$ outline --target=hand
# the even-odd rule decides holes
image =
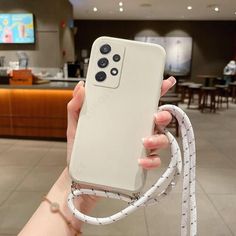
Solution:
[[[144,168],[147,169],[151,169],[159,167],[161,163],[160,157],[156,154],[159,149],[166,148],[169,146],[169,141],[167,137],[163,134],[154,134],[156,135],[152,135],[149,137],[143,138],[143,144],[145,148],[150,150],[150,153],[155,153],[155,155],[151,155],[146,158],[142,158],[138,160],[139,164]],[[158,127],[165,127],[170,123],[172,119],[172,115],[167,111],[161,111],[159,112],[158,112],[154,115],[155,119],[154,119],[157,130],[158,130]],[[161,92],[161,96],[162,96],[172,87],[173,87],[176,82],[175,78],[173,77],[169,77],[168,79],[163,81]]]
[[[68,117],[67,140],[67,163],[69,163],[70,159],[76,131],[80,110],[82,106],[84,98],[85,93],[84,86],[84,82],[80,81],[75,88],[73,92],[73,96],[72,100],[68,104]],[[168,147],[169,143],[167,137],[163,134],[157,134],[143,139],[143,143],[145,148],[152,150],[156,150]],[[139,163],[143,168],[147,169],[151,169],[160,166],[160,159],[157,155],[146,158],[139,159]],[[167,126],[170,122],[172,118],[171,114],[166,111],[162,111],[155,114],[155,123],[157,127],[159,126],[163,127]],[[174,77],[169,77],[168,79],[163,81],[161,92],[161,97],[174,85],[176,81]]]
[[[41,204],[29,221],[22,230],[19,235],[23,236],[30,235],[58,235],[56,236],[71,235],[73,233],[65,222],[65,219],[59,214],[51,213],[49,203],[44,201]],[[52,187],[46,197],[51,200],[50,201],[58,203],[62,212],[66,219],[70,221],[73,226],[77,231],[81,231],[82,223],[73,216],[69,210],[67,204],[67,198],[70,191],[71,180],[68,172],[68,168],[65,168],[61,175]],[[77,124],[85,93],[83,85],[85,84],[81,81],[74,90],[72,99],[68,105],[68,120],[67,139],[68,143],[67,150],[67,160],[69,162],[74,141]],[[164,134],[156,134],[144,139],[144,147],[150,150],[164,148],[168,146],[168,141]],[[96,196],[83,195],[74,201],[75,207],[87,215],[95,205],[98,199]],[[144,168],[149,169],[158,167],[160,164],[160,158],[156,156],[144,158],[139,160],[140,165]],[[157,126],[165,126],[171,121],[171,114],[163,110],[163,112],[158,112],[155,116],[155,122]],[[163,82],[161,95],[165,94],[175,83],[175,79],[171,77]]]
[[[68,117],[67,140],[67,163],[69,164],[71,156],[73,144],[74,143],[75,135],[76,130],[80,112],[83,102],[85,93],[84,84],[83,80],[78,83],[73,92],[73,97],[68,104]],[[168,147],[169,143],[167,137],[163,134],[156,134],[149,137],[143,139],[143,144],[146,149],[155,150],[155,151],[159,149]],[[95,205],[99,198],[94,196],[82,195],[75,203],[81,211],[85,213],[89,213],[90,211]],[[156,156],[149,156],[146,158],[139,159],[138,161],[141,166],[146,169],[150,169],[157,168],[161,164],[159,156],[155,155]],[[166,111],[162,111],[155,114],[155,123],[157,127],[164,127],[169,124],[172,118],[171,114]],[[162,82],[161,95],[162,96],[174,85],[176,81],[174,77],[170,77],[166,80]],[[77,222],[73,220],[79,229],[82,222]]]

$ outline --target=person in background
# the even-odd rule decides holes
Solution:
[[[224,79],[227,86],[231,81],[232,83],[236,74],[236,61],[232,60],[225,66],[223,73],[224,77]]]
[[[81,235],[82,222],[76,219],[69,210],[67,204],[67,199],[68,195],[71,191],[71,179],[68,172],[68,167],[66,167],[38,208],[19,234],[17,235],[20,236],[77,236]],[[73,146],[77,124],[78,123],[79,113],[82,106],[85,94],[84,84],[81,80],[75,88],[73,92],[73,97],[68,106],[68,116],[67,139],[67,163],[69,163]],[[145,138],[143,144],[146,149],[155,150],[166,148],[169,146],[169,142],[167,138],[164,134],[156,134]],[[77,209],[86,214],[88,214],[93,209],[99,199],[94,196],[83,195],[76,200],[75,205]],[[151,169],[159,167],[161,163],[160,158],[157,154],[156,156],[150,156],[146,158],[136,159],[140,166],[146,169]],[[168,125],[172,119],[172,117],[170,113],[166,111],[160,111],[155,114],[155,118],[154,120],[157,127],[164,127]],[[169,77],[168,79],[163,81],[161,93],[162,97],[176,82],[175,78]]]

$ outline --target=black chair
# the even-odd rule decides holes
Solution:
[[[223,103],[226,103],[227,110],[229,107],[229,86],[227,85],[215,85],[215,86],[217,90],[216,93],[217,91],[217,108],[222,108]]]
[[[231,82],[233,83],[229,83],[230,94],[232,98],[232,102],[235,103],[236,103],[236,82]]]
[[[167,96],[164,96],[160,98],[159,102],[159,106],[167,104],[171,104],[177,106],[178,106],[179,102],[181,102],[181,98],[179,98],[177,94],[173,95],[169,97],[168,98],[168,93]],[[175,131],[176,137],[179,137],[179,128],[177,119],[174,117],[173,116],[171,123],[166,127],[171,128],[175,128]]]
[[[183,104],[185,100],[188,96],[188,89],[190,85],[195,84],[192,82],[185,82],[178,84],[178,93],[181,94],[181,101]]]
[[[205,112],[203,111],[207,108],[211,109],[210,110],[210,112],[216,112],[216,88],[214,87],[202,87],[201,90],[201,95],[202,99],[201,106],[201,112]]]
[[[193,102],[194,104],[194,98],[197,94],[198,98],[198,109],[200,109],[201,101],[201,90],[202,84],[191,84],[193,85],[189,85],[188,88],[188,95],[189,93],[188,100],[188,110],[192,104]]]

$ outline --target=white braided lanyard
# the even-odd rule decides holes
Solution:
[[[177,142],[171,133],[164,129],[163,131],[169,140],[171,151],[171,160],[167,169],[158,180],[148,191],[136,198],[128,196],[123,194],[106,191],[90,189],[76,189],[71,192],[68,197],[68,206],[75,217],[84,222],[96,225],[103,225],[112,223],[125,217],[136,210],[139,206],[146,206],[158,202],[169,193],[179,178],[182,170],[182,164],[184,165],[183,182],[182,205],[181,232],[181,236],[197,236],[197,214],[196,209],[195,186],[195,172],[196,158],[194,134],[190,121],[186,114],[178,107],[171,105],[164,105],[158,108],[161,111],[169,111],[178,121],[181,132],[183,146],[184,164],[182,161],[180,148]],[[75,198],[84,194],[98,196],[121,200],[128,202],[128,206],[119,212],[109,217],[98,218],[89,216],[82,213],[75,208],[73,201]],[[164,191],[160,192],[160,188],[162,190],[165,185]]]

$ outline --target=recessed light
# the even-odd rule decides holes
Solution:
[[[119,9],[120,12],[123,12],[124,10],[121,6]]]
[[[188,10],[192,10],[192,6],[188,6],[187,8]]]
[[[94,12],[97,12],[98,10],[95,6],[93,9]]]
[[[123,7],[121,6],[123,6],[123,2],[119,2],[119,6]]]
[[[211,8],[209,9],[216,11],[214,12],[219,12],[220,10],[219,6],[214,4],[209,4],[211,5],[207,5],[207,8]]]

